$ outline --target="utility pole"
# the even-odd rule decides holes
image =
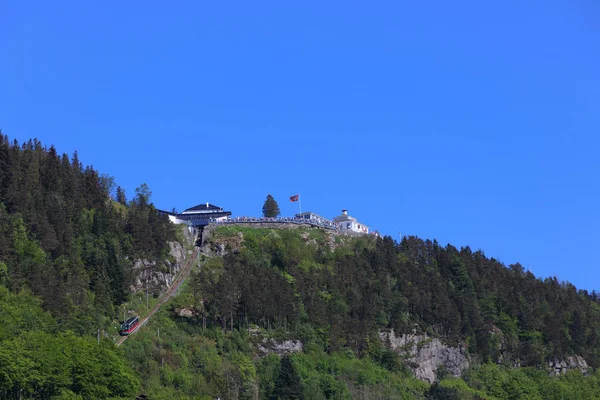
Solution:
[[[149,309],[148,296],[148,275],[147,273],[146,282],[146,301],[147,309]]]

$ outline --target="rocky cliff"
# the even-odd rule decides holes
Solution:
[[[566,357],[566,360],[560,360],[556,359],[552,361],[548,362],[548,367],[550,371],[550,374],[556,376],[565,374],[569,370],[578,369],[581,373],[586,374],[590,368],[586,360],[582,357],[578,355]]]
[[[174,280],[174,278],[179,272],[183,266],[188,255],[192,254],[192,250],[186,249],[183,244],[189,248],[194,242],[194,237],[188,230],[184,230],[184,243],[176,242],[168,242],[170,250],[169,256],[166,260],[156,261],[152,261],[145,259],[141,259],[135,260],[133,267],[133,274],[134,278],[130,288],[133,293],[145,291],[147,286],[150,293],[156,294],[161,292],[170,287]]]
[[[432,338],[427,335],[407,334],[396,336],[393,330],[389,332],[380,332],[380,339],[391,349],[398,352],[405,359],[417,378],[432,383],[437,380],[437,374],[441,368],[454,377],[460,377],[461,373],[470,366],[464,347],[451,347],[444,344],[439,338]]]
[[[428,335],[406,334],[397,336],[393,330],[389,332],[380,332],[379,336],[386,346],[397,352],[403,357],[418,379],[432,383],[437,381],[439,373],[443,367],[444,372],[455,377],[460,377],[463,371],[469,368],[469,361],[464,346],[452,347],[445,344],[439,339],[430,337]],[[563,360],[555,359],[547,363],[548,371],[550,375],[556,376],[565,374],[569,370],[578,370],[585,374],[589,372],[590,368],[586,360],[578,355],[572,355]],[[518,360],[513,362],[513,366],[521,366]]]
[[[260,344],[258,344],[257,349],[261,355],[265,355],[271,353],[275,353],[281,357],[294,353],[303,351],[303,343],[298,340],[287,340],[279,341],[272,339],[264,338]]]

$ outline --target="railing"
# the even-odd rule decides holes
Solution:
[[[270,218],[262,217],[264,218],[250,217],[237,217],[219,221],[215,220],[211,220],[210,223],[220,225],[246,223],[283,223],[301,225],[308,225],[315,226],[328,229],[338,229],[337,225],[333,223],[323,221],[313,220],[300,219],[288,217],[274,218]]]

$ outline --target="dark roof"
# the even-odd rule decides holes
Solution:
[[[186,214],[180,214],[176,217],[184,220],[203,219],[207,219],[218,218],[224,216],[230,216],[232,213],[229,211],[214,211],[216,212],[204,213],[195,213],[191,212]]]
[[[207,225],[216,218],[227,217],[231,216],[231,212],[227,211],[200,211],[196,212],[192,212],[185,214],[181,214],[177,217],[182,220],[188,221],[191,225],[196,226]]]
[[[207,203],[203,203],[193,207],[185,210],[184,213],[186,212],[197,211],[221,211],[222,209],[223,208]]]

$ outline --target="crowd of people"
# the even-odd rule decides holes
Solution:
[[[308,225],[328,229],[337,230],[341,229],[338,225],[330,221],[322,219],[307,219],[295,217],[247,217],[242,216],[219,220],[215,219],[211,219],[209,223],[214,224],[223,225],[227,224],[250,223],[289,223],[301,225]],[[380,236],[377,231],[373,231],[368,234]]]
[[[310,225],[330,229],[338,229],[337,225],[329,221],[326,221],[314,219],[305,219],[293,217],[254,217],[245,217],[242,216],[238,217],[230,218],[222,220],[211,219],[210,223],[219,224],[251,223],[290,223],[302,225]]]

